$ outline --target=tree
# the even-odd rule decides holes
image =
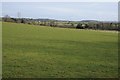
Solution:
[[[75,27],[78,29],[83,29],[82,24],[78,23],[79,24]]]
[[[23,20],[22,18],[21,23],[25,23],[24,24],[28,22],[24,19]]]
[[[12,20],[9,15],[5,15],[3,20],[6,22],[12,22]]]
[[[74,23],[71,23],[71,26],[74,27]]]
[[[85,24],[85,28],[89,28],[88,24]]]

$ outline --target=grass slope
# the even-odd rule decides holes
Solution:
[[[57,77],[86,78],[98,78],[103,77],[101,78],[108,77],[117,77],[118,67],[118,58],[117,33],[95,31],[85,30],[68,29],[56,28],[35,26],[24,24],[7,23],[3,23],[3,77],[5,78],[9,77],[16,78],[37,78],[35,77],[41,78],[45,77],[50,78]]]

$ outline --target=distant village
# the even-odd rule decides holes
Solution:
[[[34,25],[46,26],[53,27],[68,28],[84,29],[88,29],[101,30],[117,30],[118,31],[119,30],[118,26],[118,22],[109,22],[103,21],[89,20],[75,21],[60,20],[48,19],[39,19],[25,18],[14,18],[7,15],[6,15],[0,19],[4,22],[8,22],[19,23],[27,24]]]

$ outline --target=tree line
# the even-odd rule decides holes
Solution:
[[[23,18],[12,18],[8,16],[4,17],[2,17],[2,21],[5,22],[9,22],[20,23],[33,25],[48,26],[53,27],[68,28],[84,29],[88,29],[101,30],[119,30],[118,25],[120,25],[116,22],[107,22],[93,21],[86,21],[88,22],[84,21],[62,21],[58,20],[46,19],[37,19]]]

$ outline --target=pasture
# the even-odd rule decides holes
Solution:
[[[62,28],[57,28],[42,26],[38,26],[25,24],[9,23],[4,22],[3,25],[2,33],[3,31],[2,37],[3,42],[2,46],[3,50],[2,49],[3,62],[2,67],[3,65],[3,77],[6,78],[10,77],[13,78],[65,78],[114,78],[118,76],[118,33],[114,32],[110,32],[87,30],[74,29]]]

